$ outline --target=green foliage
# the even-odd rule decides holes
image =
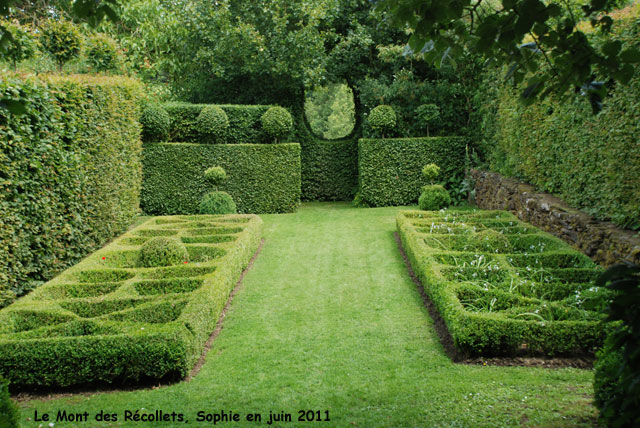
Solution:
[[[333,141],[321,141],[315,140],[305,146],[302,152],[302,199],[307,200],[350,200],[353,196],[358,184],[358,146],[356,140]]]
[[[327,139],[336,139],[344,137],[351,133],[355,124],[355,108],[353,95],[353,91],[345,84],[336,84],[328,86],[315,88],[313,91],[307,93],[304,107],[306,117],[314,134]]]
[[[157,104],[149,104],[143,110],[140,118],[140,122],[142,126],[142,139],[146,142],[162,142],[167,140],[169,134],[171,123],[171,119],[165,109],[161,106]]]
[[[291,115],[287,109],[277,106],[272,106],[261,117],[261,123],[264,130],[267,134],[277,142],[282,139],[285,139],[291,132],[293,124],[293,120]]]
[[[439,210],[447,207],[451,205],[451,198],[448,191],[441,185],[427,185],[422,187],[422,192],[418,200],[418,205],[421,210]]]
[[[41,41],[44,48],[51,53],[56,60],[60,68],[71,59],[75,57],[80,53],[82,38],[79,30],[71,21],[59,20],[55,20],[51,19],[45,23],[41,29]]]
[[[0,166],[0,176],[12,178],[0,183],[0,256],[0,297],[5,305],[15,295],[21,295],[42,283],[126,229],[138,213],[141,178],[139,111],[142,88],[138,82],[127,78],[75,76],[71,77],[23,78],[6,74],[0,81],[0,96],[23,101],[27,109],[23,115],[14,115],[0,108],[0,155],[4,160]]]
[[[636,74],[626,86],[619,85],[612,89],[601,112],[595,117],[584,102],[576,98],[565,101],[550,98],[527,108],[517,104],[514,89],[498,85],[495,74],[487,76],[487,93],[479,95],[478,104],[484,103],[483,133],[486,139],[483,145],[492,170],[507,176],[513,176],[528,182],[541,191],[552,193],[560,197],[576,208],[583,210],[599,219],[612,221],[624,228],[640,229],[640,145],[640,123],[637,119],[640,109],[637,102],[637,95],[640,91],[640,75]],[[635,45],[640,41],[635,20],[623,23],[619,22],[626,45]]]
[[[440,118],[440,111],[438,106],[434,104],[421,104],[416,110],[416,115],[418,119],[426,125],[427,132],[427,136],[429,136],[429,131],[430,127],[437,123]]]
[[[430,184],[434,184],[434,181],[437,179],[441,171],[439,166],[433,163],[432,163],[425,165],[422,169],[422,174],[423,176]]]
[[[406,205],[413,204],[418,200],[424,181],[421,170],[425,163],[435,163],[442,168],[441,178],[446,182],[453,177],[464,174],[465,158],[465,150],[467,139],[459,137],[434,137],[432,138],[395,139],[360,139],[359,144],[358,163],[360,192],[363,199],[372,206],[399,205]]]
[[[290,212],[296,210],[300,197],[300,148],[299,144],[257,145],[236,144],[230,145],[213,145],[168,143],[144,145],[143,164],[144,175],[141,205],[144,212],[151,214],[197,214],[202,195],[211,190],[211,185],[205,178],[202,172],[212,165],[218,165],[224,168],[229,177],[225,183],[224,190],[232,196],[240,213],[265,213]]]
[[[189,261],[189,257],[185,245],[180,241],[172,237],[166,237],[158,236],[150,239],[141,246],[139,258],[141,267],[158,267],[175,265]]]
[[[461,2],[433,1],[426,5],[420,0],[395,1],[381,0],[376,7],[388,14],[401,28],[412,27],[409,47],[414,52],[424,52],[427,59],[441,66],[452,63],[469,52],[479,54],[509,68],[506,75],[518,84],[526,82],[521,92],[521,100],[529,104],[552,93],[563,95],[572,89],[581,90],[588,95],[593,111],[599,111],[602,97],[606,91],[602,83],[594,80],[595,75],[605,76],[625,85],[634,74],[633,64],[640,62],[640,51],[633,45],[623,50],[619,39],[611,35],[606,43],[599,45],[588,38],[579,25],[581,20],[588,19],[593,27],[606,34],[610,31],[614,21],[607,13],[620,4],[620,0],[595,0],[583,6],[581,14],[575,14],[573,2],[544,2],[540,0],[511,0],[500,2],[472,2],[468,0]]]
[[[205,172],[205,177],[212,185],[217,186],[223,183],[227,178],[226,172],[223,167],[218,166],[214,166],[206,169]]]
[[[15,69],[17,63],[31,58],[37,53],[37,41],[31,32],[26,28],[16,23],[4,22],[0,22],[0,23],[11,36],[13,40],[11,43],[8,43],[5,49],[0,51],[0,57],[12,63]]]
[[[270,142],[269,138],[262,128],[260,121],[261,116],[270,107],[257,105],[248,106],[238,105],[220,105],[219,107],[226,113],[229,123],[226,140],[230,144],[244,144],[248,143],[257,144]],[[205,104],[195,104],[179,102],[172,102],[163,104],[171,119],[170,141],[199,143],[201,139],[197,126],[197,120],[202,110],[209,105]]]
[[[0,428],[19,428],[19,411],[16,405],[11,400],[8,388],[8,382],[0,377]]]
[[[630,427],[640,425],[640,266],[628,264],[611,266],[597,281],[598,285],[605,285],[616,293],[607,310],[608,316],[607,321],[615,323],[615,328],[607,339],[605,345],[599,353],[595,366],[594,390],[596,404],[600,410],[600,418],[610,427]]]
[[[262,232],[262,221],[257,216],[199,216],[152,218],[63,273],[28,296],[0,311],[0,373],[19,388],[54,387],[107,383],[117,385],[163,379],[178,379],[184,377],[200,357],[205,343],[214,329],[230,293],[260,243]],[[147,243],[158,240],[154,235],[180,243],[191,238],[201,237],[200,243],[185,246],[190,263],[185,264],[184,247],[179,256],[164,246],[159,248]],[[144,260],[155,266],[168,253],[172,254],[171,263],[180,263],[172,266],[140,267],[142,249],[148,252]],[[232,239],[209,244],[205,239],[220,236]],[[146,243],[131,244],[133,238],[144,239]],[[77,296],[77,290],[84,290],[87,297]]]
[[[378,105],[370,111],[368,118],[368,124],[374,132],[376,136],[381,137],[390,136],[396,126],[397,120],[396,114],[392,106],[386,105]]]
[[[204,195],[199,206],[199,212],[202,214],[235,214],[237,211],[236,205],[231,196],[227,192],[221,191],[213,191]]]
[[[103,34],[98,34],[89,38],[85,50],[85,56],[92,69],[99,72],[110,71],[115,71],[119,69],[120,65],[120,61],[119,50],[116,42],[109,37]]]
[[[525,354],[534,355],[577,355],[590,354],[603,343],[607,328],[602,324],[601,304],[609,299],[610,294],[605,288],[594,286],[593,282],[600,272],[599,268],[586,256],[574,250],[566,243],[523,222],[508,212],[476,211],[467,212],[447,210],[443,212],[435,211],[408,211],[397,214],[397,225],[403,246],[414,270],[444,321],[456,347],[463,353],[488,356]]]
[[[229,130],[229,120],[227,115],[223,109],[218,106],[211,105],[213,106],[207,106],[202,109],[196,120],[196,127],[203,143],[223,143],[226,141]]]

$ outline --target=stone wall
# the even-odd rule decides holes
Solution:
[[[531,186],[492,172],[473,170],[471,174],[475,182],[476,202],[481,209],[494,209],[511,211],[522,220],[530,223],[562,239],[589,256],[595,261],[606,266],[625,260],[640,264],[640,235],[636,232],[621,229],[611,223],[598,221],[584,212],[571,208],[563,201],[549,194],[539,193]]]

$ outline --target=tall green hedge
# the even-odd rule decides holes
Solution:
[[[541,191],[556,194],[573,206],[604,220],[611,220],[622,227],[640,229],[640,105],[640,72],[628,84],[612,88],[604,102],[603,110],[598,115],[593,115],[588,101],[584,96],[562,101],[547,99],[529,107],[522,106],[518,101],[517,88],[497,85],[500,78],[494,74],[487,75],[486,91],[479,99],[483,106],[485,147],[491,170],[529,182]],[[635,45],[640,41],[636,19],[616,21],[615,27],[619,28],[628,45]]]
[[[270,106],[258,105],[219,105],[227,114],[229,121],[229,131],[226,142],[232,144],[253,144],[270,143],[272,139],[263,131],[260,119]],[[162,105],[171,118],[171,124],[169,136],[169,141],[200,143],[200,138],[196,124],[197,118],[200,113],[208,104],[195,104],[180,102],[170,102]]]
[[[25,101],[26,114],[14,115],[0,108],[0,232],[0,307],[10,303],[13,298],[34,288],[124,230],[139,211],[139,196],[141,181],[139,106],[143,88],[137,81],[126,78],[74,76],[39,78],[6,73],[0,81],[0,97]]]
[[[317,139],[303,147],[302,156],[302,199],[307,200],[352,200],[357,186],[358,179],[357,166],[357,140],[324,141]]]
[[[452,177],[464,173],[467,139],[462,137],[434,137],[432,138],[372,139],[360,139],[358,146],[358,164],[360,197],[371,206],[404,205],[416,203],[421,192],[421,186],[428,184],[422,176],[422,169],[425,164],[436,163],[441,169],[440,179],[445,183]]]
[[[300,146],[296,144],[281,144],[273,145],[251,144],[217,145],[182,143],[154,143],[145,145],[143,155],[143,182],[141,200],[142,209],[149,214],[189,214],[198,213],[198,206],[203,195],[212,189],[204,176],[205,170],[212,166],[222,166],[227,173],[227,181],[219,188],[231,194],[240,213],[272,213],[291,212],[295,210],[300,199]]]

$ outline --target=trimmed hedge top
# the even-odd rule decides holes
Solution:
[[[158,217],[148,220],[30,294],[0,312],[0,374],[19,387],[41,386],[60,387],[98,382],[116,383],[135,382],[145,379],[179,378],[185,375],[199,357],[205,341],[213,330],[229,294],[260,243],[262,222],[258,216],[230,215],[226,216],[198,216]],[[171,260],[172,266],[158,266],[165,263],[146,263],[146,258],[141,258],[141,248],[157,238],[171,238],[175,244],[186,248],[186,252]]]
[[[569,355],[592,353],[603,341],[602,309],[608,304],[609,294],[603,289],[595,286],[593,282],[601,270],[587,257],[560,240],[518,220],[511,213],[499,211],[474,211],[460,212],[444,211],[408,211],[399,213],[397,217],[398,230],[412,266],[444,320],[457,348],[469,354],[495,355],[524,353],[528,354]]]

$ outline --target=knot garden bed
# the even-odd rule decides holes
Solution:
[[[127,383],[184,377],[200,357],[207,339],[214,329],[229,295],[260,244],[262,233],[262,219],[253,215],[153,217],[15,303],[0,311],[0,374],[17,387],[63,387],[94,383]],[[140,248],[153,237],[173,237],[186,248],[184,260],[168,266],[144,267],[140,255]]]
[[[404,211],[397,215],[397,227],[402,244],[412,268],[444,321],[458,351],[471,356],[513,356],[518,355],[577,356],[590,355],[604,340],[603,310],[611,296],[606,290],[595,286],[593,282],[602,270],[586,256],[574,250],[564,242],[534,227],[520,221],[510,213],[502,211],[444,211]]]

